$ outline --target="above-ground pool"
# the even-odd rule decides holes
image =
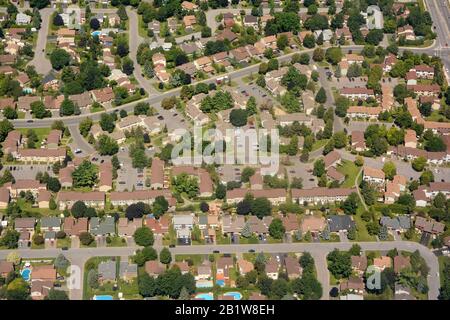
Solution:
[[[211,293],[200,293],[195,296],[196,299],[209,300],[214,300],[213,294]]]
[[[241,300],[242,298],[242,294],[239,292],[228,292],[224,293],[224,296],[231,296],[235,299],[233,300]]]
[[[208,288],[213,287],[213,282],[210,280],[200,280],[196,281],[196,287],[199,288]]]
[[[21,272],[21,274],[22,278],[26,281],[30,281],[31,279],[31,269],[29,268],[24,268]]]
[[[93,298],[93,300],[113,300],[113,297],[110,295],[95,295]]]
[[[100,31],[96,30],[98,31],[94,31],[90,34],[93,36],[100,36],[101,35],[101,31]]]

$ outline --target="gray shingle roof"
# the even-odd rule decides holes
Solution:
[[[355,226],[355,222],[352,220],[350,216],[346,215],[332,215],[328,217],[328,222],[330,230],[330,232],[337,232],[341,230],[348,230]]]

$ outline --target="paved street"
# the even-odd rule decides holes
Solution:
[[[30,61],[30,65],[34,66],[37,72],[41,74],[46,75],[52,70],[51,64],[45,52],[46,45],[48,32],[49,32],[50,18],[54,10],[53,8],[47,8],[40,10],[41,18],[42,18],[41,27],[38,33],[38,37],[34,57],[32,61]]]
[[[310,252],[315,259],[318,277],[324,289],[324,295],[322,299],[328,299],[329,289],[329,275],[326,262],[326,255],[336,248],[343,250],[348,250],[353,243],[295,243],[240,245],[214,245],[180,246],[169,249],[174,254],[183,254],[187,255],[198,254],[211,254],[215,249],[222,253],[243,253],[247,252],[251,249],[257,252],[274,253],[301,252]],[[418,250],[426,262],[430,269],[428,280],[429,289],[429,300],[436,300],[439,294],[440,281],[439,280],[439,267],[437,257],[427,248],[415,242],[401,241],[389,241],[387,242],[362,242],[358,243],[361,247],[363,251],[371,250],[378,251],[387,251],[394,248],[411,252]],[[72,249],[65,251],[60,249],[36,250],[28,249],[18,250],[23,258],[50,258],[62,253],[75,265],[82,267],[89,257],[102,256],[126,256],[133,255],[135,251],[139,247],[106,247],[104,248],[94,248]],[[82,289],[78,290],[72,290],[71,298],[82,297]],[[5,259],[10,250],[0,250],[0,259]],[[156,250],[160,251],[162,247],[155,246]]]
[[[72,126],[68,126],[70,133],[70,135],[73,141],[70,145],[72,151],[77,157],[83,157],[87,156],[91,154],[95,151],[94,147],[88,143],[79,131],[79,127],[76,125],[70,125]],[[75,154],[75,149],[80,149],[82,152],[78,154]]]

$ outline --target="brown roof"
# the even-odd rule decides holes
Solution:
[[[0,109],[3,110],[7,107],[15,108],[15,105],[14,98],[1,98],[0,101]]]
[[[354,268],[360,271],[365,271],[367,267],[367,257],[365,256],[351,256],[351,260],[352,268]]]
[[[363,279],[358,277],[351,276],[349,279],[340,283],[340,289],[341,291],[348,290],[357,290],[359,291],[364,290],[365,286]]]
[[[94,191],[88,192],[66,191],[63,191],[59,192],[57,197],[57,201],[75,201],[79,200],[84,201],[104,201],[105,199],[105,194],[104,192]]]
[[[43,158],[48,157],[65,157],[67,152],[65,148],[60,148],[56,149],[19,149],[18,152],[22,157],[41,157]]]
[[[76,219],[72,217],[66,217],[64,220],[64,231],[69,235],[79,235],[80,233],[87,232],[88,230],[88,219],[86,218],[80,218]]]
[[[312,215],[310,215],[304,217],[301,223],[301,230],[303,234],[307,233],[308,231],[312,232],[316,232],[321,231],[324,229],[326,222],[325,223],[325,218]],[[331,190],[333,189],[328,189]]]
[[[306,189],[292,189],[292,197],[294,198],[307,197],[319,197],[324,196],[322,197],[329,196],[327,197],[347,196],[351,194],[353,192],[355,192],[355,189],[345,188],[326,188],[316,187],[318,188]]]
[[[285,265],[288,276],[292,276],[292,275],[296,276],[300,276],[302,271],[298,260],[295,258],[288,256],[289,257],[285,257]]]
[[[111,87],[105,87],[107,88],[93,90],[91,91],[97,102],[102,103],[111,101],[114,97],[114,93]]]
[[[373,168],[368,166],[364,166],[363,171],[364,176],[367,176],[380,179],[385,179],[385,173],[380,169]]]
[[[401,255],[394,257],[394,270],[397,274],[398,273],[404,269],[409,267],[411,266],[410,261],[410,257],[405,257]]]
[[[34,228],[34,226],[36,222],[35,218],[16,218],[14,222],[15,222],[15,228],[18,229],[29,229]]]
[[[42,265],[38,266],[33,266],[32,275],[33,280],[50,280],[55,281],[57,276],[57,274],[56,270],[53,265]]]
[[[151,172],[151,184],[164,184],[164,161],[163,161],[158,158],[154,158],[152,159]]]
[[[110,196],[110,200],[113,201],[126,201],[137,200],[137,201],[141,200],[141,201],[150,199],[154,199],[159,196],[163,196],[167,198],[171,198],[171,194],[170,190],[137,190],[139,191],[123,192],[111,192]]]
[[[14,266],[12,262],[5,261],[1,260],[0,263],[0,275],[4,274],[8,274],[10,272],[14,270]]]
[[[374,91],[371,89],[370,89],[359,87],[351,88],[345,87],[341,89],[341,94],[345,95],[346,94],[352,95],[355,94],[361,94],[374,95]]]
[[[327,168],[331,166],[336,162],[340,160],[341,158],[340,154],[336,151],[334,150],[326,155],[323,159],[324,163],[325,163],[325,167]]]
[[[150,261],[147,261],[145,264],[145,270],[148,274],[152,276],[154,275],[158,275],[164,272],[165,269],[164,268],[158,261],[154,260]]]

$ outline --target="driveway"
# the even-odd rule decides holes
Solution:
[[[340,243],[341,242],[349,242],[347,235],[344,231],[340,231],[339,234]]]
[[[41,18],[42,18],[41,27],[38,32],[38,37],[33,60],[31,60],[29,64],[35,67],[36,71],[40,74],[47,75],[52,69],[51,63],[47,57],[45,51],[49,29],[50,18],[54,10],[53,8],[45,8],[40,10]]]

